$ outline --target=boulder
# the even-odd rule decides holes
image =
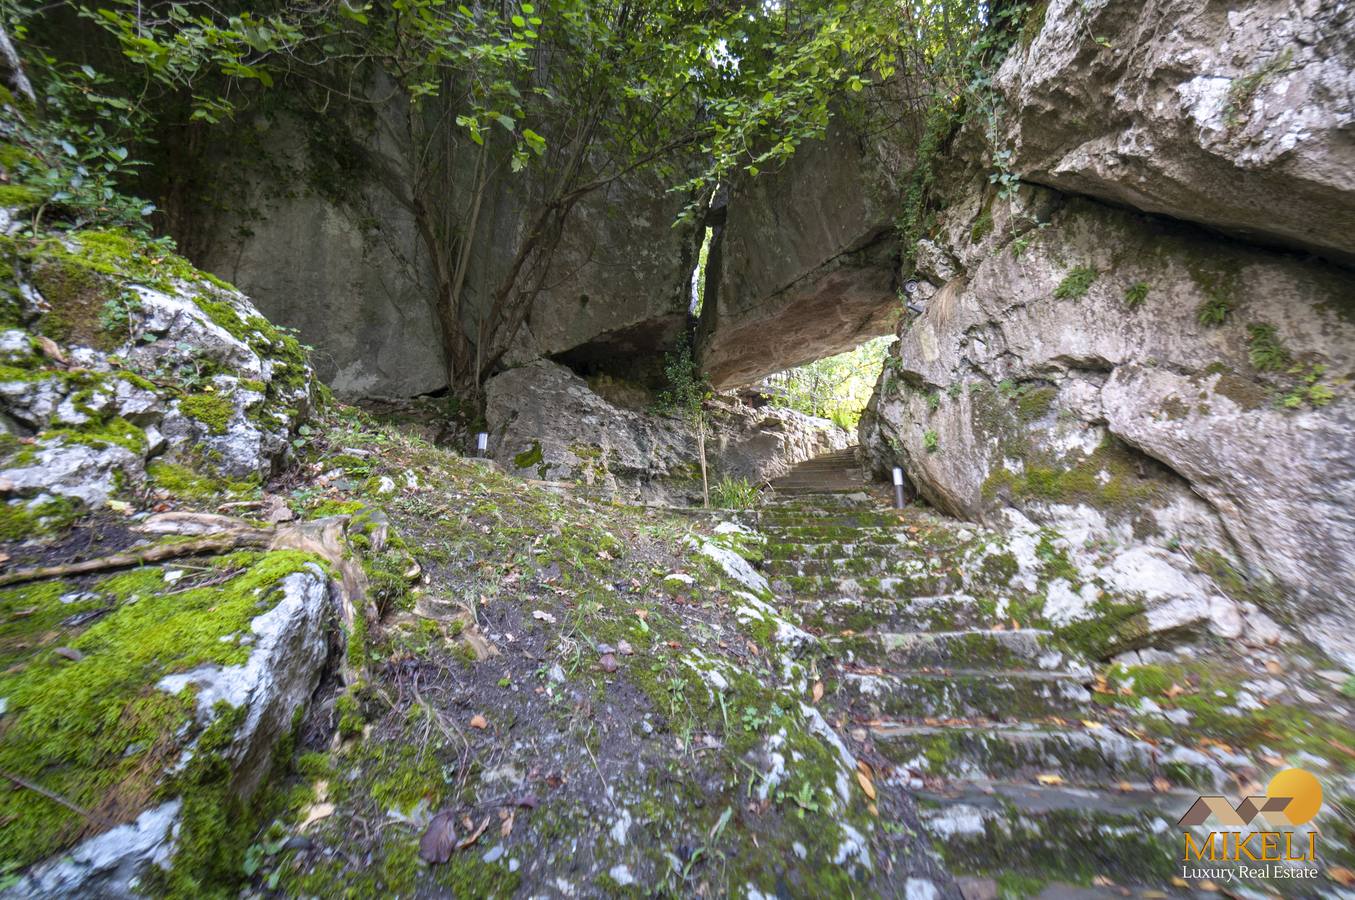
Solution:
[[[510,472],[537,479],[575,481],[621,497],[686,504],[702,497],[696,430],[681,417],[617,405],[592,390],[588,382],[560,364],[542,360],[497,375],[486,386],[486,417],[490,428],[490,455]],[[781,475],[797,462],[848,444],[848,435],[831,423],[785,409],[769,408],[754,409],[729,398],[719,398],[707,404],[707,461],[712,484],[721,477],[742,478],[758,483]]]
[[[195,263],[242,286],[271,320],[292,328],[321,351],[315,360],[319,375],[341,398],[408,397],[446,387],[447,375],[437,310],[438,284],[410,199],[410,175],[425,147],[409,148],[405,102],[394,89],[369,86],[382,101],[362,110],[363,121],[327,120],[332,146],[309,141],[312,126],[289,114],[261,117],[254,123],[275,164],[260,166],[255,158],[239,159],[223,149],[206,169],[230,171],[230,179],[220,179],[220,203],[193,209],[184,218],[183,241]],[[505,362],[518,365],[542,355],[571,354],[570,364],[626,373],[635,368],[650,368],[685,327],[691,274],[695,264],[694,229],[673,226],[687,200],[654,175],[639,173],[617,180],[579,200],[567,220],[540,295]],[[475,330],[509,268],[544,185],[535,170],[511,172],[506,160],[491,160],[477,216],[477,243],[463,281],[465,324]],[[428,187],[420,203],[447,203],[460,214],[471,205],[479,148],[458,128],[449,134],[456,163]],[[341,190],[334,187],[335,164],[348,165]]]
[[[0,377],[0,420],[16,438],[0,456],[0,475],[12,485],[11,511],[36,497],[65,498],[96,509],[121,489],[145,483],[148,463],[156,457],[221,478],[246,479],[270,476],[288,461],[293,435],[312,408],[315,378],[300,343],[269,323],[244,295],[170,257],[163,272],[141,272],[140,249],[131,239],[94,232],[70,232],[59,246],[39,246],[26,261],[35,278],[21,288],[31,307],[32,332],[13,328],[0,338],[7,363]],[[121,265],[90,266],[83,258],[111,247],[129,256]],[[87,285],[68,297],[66,284]]]
[[[782,168],[745,181],[731,191],[718,254],[717,291],[707,293],[701,317],[700,363],[716,388],[748,384],[765,375],[843,352],[891,331],[901,310],[896,283],[898,244],[892,224],[897,213],[888,184],[891,172],[903,171],[898,162],[883,168],[875,148],[848,126],[835,123],[824,140],[807,144]]]
[[[1339,0],[1262,0],[1241,5],[1179,0],[1147,4],[1110,0],[1052,0],[1034,7],[1043,20],[1026,25],[1027,40],[1016,45],[994,80],[1006,107],[998,120],[1005,133],[1001,143],[1013,152],[1010,167],[1021,179],[1203,224],[1244,237],[1303,248],[1349,262],[1355,255],[1355,11]]]
[[[155,667],[137,674],[148,678],[145,690],[159,689],[175,696],[192,687],[197,721],[185,721],[176,733],[164,735],[152,765],[136,776],[146,784],[125,788],[131,796],[161,799],[143,810],[119,811],[125,823],[96,829],[92,835],[28,867],[0,897],[100,897],[129,898],[143,895],[144,880],[158,869],[170,869],[178,846],[184,806],[172,777],[206,753],[225,761],[221,800],[250,798],[269,775],[274,748],[292,729],[298,713],[306,708],[324,669],[329,650],[327,634],[333,607],[331,579],[315,562],[301,562],[277,582],[263,583],[251,594],[274,602],[250,622],[247,634],[233,633],[228,625],[218,625],[223,655],[239,644],[250,648],[244,663],[236,665],[206,664],[182,673]],[[209,747],[200,746],[200,739],[230,714],[228,732]],[[6,713],[16,731],[24,729],[27,708],[18,703]],[[73,696],[70,716],[84,715],[91,698]],[[247,580],[274,563],[266,558],[240,577]],[[103,645],[94,653],[118,653],[117,647]],[[131,746],[126,753],[146,753],[146,747]],[[98,732],[81,736],[92,743],[100,739]],[[53,770],[67,771],[72,764],[68,759]],[[123,614],[119,608],[107,614],[112,618]],[[203,784],[189,780],[200,791]]]

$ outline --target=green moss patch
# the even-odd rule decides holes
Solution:
[[[279,580],[313,560],[309,555],[290,552],[238,553],[211,561],[218,574],[235,576],[215,586],[167,592],[158,568],[139,570],[92,583],[88,588],[55,582],[0,591],[0,608],[11,612],[0,644],[10,665],[0,679],[0,695],[7,699],[0,768],[29,780],[112,822],[129,821],[151,802],[164,799],[163,773],[193,736],[193,692],[171,696],[154,686],[161,677],[206,663],[233,665],[247,660],[249,648],[221,638],[247,631],[250,622],[277,602]],[[100,829],[82,816],[34,791],[0,791],[0,817],[10,824],[0,833],[0,857],[26,866]],[[58,646],[72,649],[78,662],[55,652]],[[78,596],[76,603],[62,603],[62,596]]]
[[[230,400],[216,393],[201,393],[188,396],[180,401],[179,408],[182,413],[203,424],[212,435],[224,435],[234,412],[234,407]]]

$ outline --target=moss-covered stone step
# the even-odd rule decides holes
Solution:
[[[1074,720],[1088,714],[1090,696],[1079,675],[1051,672],[958,670],[947,672],[916,671],[878,674],[846,671],[839,683],[839,691],[875,713],[895,717],[917,719],[988,719],[999,721],[1018,719],[1037,719],[1051,716]]]
[[[902,599],[887,597],[858,597],[829,594],[818,599],[811,599],[801,605],[800,612],[805,623],[829,634],[839,634],[843,631],[870,633],[886,631],[905,632],[975,630],[986,630],[994,623],[992,609],[971,595],[960,593],[943,593],[916,596]]]
[[[1003,782],[969,783],[954,792],[921,792],[917,795],[922,823],[952,872],[997,875],[1023,874],[1036,881],[1060,881],[1089,886],[1100,877],[1125,886],[1170,887],[1172,876],[1178,874],[1180,834],[1173,825],[1198,794],[1193,791],[1104,791]]]
[[[851,652],[857,660],[908,668],[942,668],[1075,671],[1090,679],[1091,671],[1084,661],[1073,656],[1058,645],[1051,632],[1038,629],[1008,630],[965,629],[952,631],[879,631],[829,639],[829,645],[841,652]]]
[[[901,546],[894,550],[886,548],[887,552],[874,554],[848,555],[829,559],[803,558],[769,559],[765,567],[770,576],[786,575],[799,577],[856,578],[862,576],[911,578],[920,575],[932,574],[933,566],[924,557]]]
[[[960,575],[954,571],[934,572],[923,569],[912,575],[894,575],[880,576],[864,574],[835,576],[821,575],[772,575],[774,579],[784,584],[785,592],[800,597],[837,597],[888,598],[904,600],[943,594],[960,587],[962,582]]]
[[[816,560],[861,556],[871,557],[909,552],[909,546],[901,534],[885,531],[864,530],[843,538],[832,538],[820,541],[816,540],[784,539],[776,532],[768,532],[769,538],[763,549],[764,559],[805,560]]]
[[[1230,783],[1227,773],[1201,754],[1178,747],[1162,747],[1121,734],[1105,724],[1057,726],[1026,723],[999,726],[988,724],[931,725],[901,722],[886,722],[870,727],[877,749],[894,764],[955,782],[983,780],[1031,781],[1042,775],[1055,774],[1072,785],[1109,788],[1127,783],[1146,790],[1155,779],[1164,778],[1172,785],[1201,790],[1216,790]]]
[[[795,528],[799,527],[820,528],[889,528],[909,524],[900,514],[859,509],[789,509],[767,508],[759,512],[759,523],[764,528]]]

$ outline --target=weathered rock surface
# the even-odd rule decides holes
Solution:
[[[100,507],[120,490],[143,485],[153,458],[231,479],[254,479],[276,473],[289,458],[292,437],[312,408],[313,374],[299,343],[267,322],[244,295],[224,284],[208,280],[184,266],[167,275],[137,272],[131,263],[116,276],[77,261],[85,240],[108,242],[104,236],[68,236],[65,253],[39,251],[27,262],[35,271],[34,283],[21,285],[24,327],[5,331],[0,341],[7,362],[0,376],[0,414],[10,440],[0,458],[0,477],[6,480],[11,507],[38,499],[65,498],[91,508]],[[70,282],[89,285],[74,298],[62,286]],[[135,254],[134,244],[119,236],[115,245]]]
[[[747,384],[764,375],[842,352],[891,331],[901,307],[896,298],[897,242],[893,236],[893,219],[897,212],[888,198],[888,171],[900,166],[896,159],[885,172],[857,134],[844,125],[835,126],[824,141],[804,146],[782,170],[753,178],[732,191],[719,250],[718,292],[707,296],[702,312],[700,353],[703,368],[717,387]]]
[[[1269,597],[1270,609],[1348,665],[1354,665],[1349,554],[1355,535],[1355,413],[1346,374],[1355,366],[1355,335],[1347,271],[1251,247],[1183,227],[1033,189],[1012,205],[993,203],[994,234],[977,245],[967,240],[974,207],[955,207],[944,237],[964,271],[931,299],[927,314],[903,325],[897,358],[887,364],[861,436],[880,471],[897,458],[926,498],[955,515],[987,519],[1003,506],[1015,506],[1039,521],[1078,527],[1089,536],[1110,534],[1123,544],[1145,543],[1168,551],[1179,569],[1203,560],[1232,559],[1258,586],[1274,579],[1284,590]]]
[[[354,165],[339,199],[332,183],[335,160],[306,140],[307,126],[285,115],[257,123],[279,165],[261,167],[227,158],[214,163],[232,172],[223,212],[205,219],[194,209],[191,243],[195,262],[243,287],[272,321],[296,329],[305,341],[321,349],[315,361],[319,375],[340,397],[403,397],[437,390],[447,383],[436,308],[437,284],[408,194],[415,152],[408,147],[403,99],[387,99],[377,105],[376,123],[359,125],[339,142]],[[651,365],[685,327],[689,281],[695,258],[692,229],[672,227],[686,200],[655,178],[639,176],[620,180],[582,199],[571,213],[532,314],[519,333],[509,363],[573,351],[577,362],[620,372]],[[511,173],[505,164],[492,164],[477,218],[480,251],[472,255],[464,282],[466,323],[473,331],[511,264],[540,187],[529,173]],[[463,161],[421,200],[469,209],[478,148],[462,137],[464,146],[456,158]]]
[[[1010,167],[1024,179],[1256,238],[1305,248],[1350,261],[1355,254],[1355,11],[1339,0],[1271,0],[1237,5],[1181,0],[1153,4],[1052,0],[1043,12],[1043,25],[1028,43],[1015,46],[994,81],[1005,99],[1006,143],[1014,152]]]
[[[572,480],[629,498],[687,502],[701,493],[697,438],[692,427],[677,417],[617,406],[592,391],[586,381],[564,367],[544,360],[503,373],[490,381],[486,390],[491,455],[511,472],[546,480]],[[760,482],[784,473],[791,465],[825,450],[845,448],[849,436],[830,422],[780,408],[751,409],[739,403],[715,401],[708,410],[707,454],[712,483],[722,476]]]

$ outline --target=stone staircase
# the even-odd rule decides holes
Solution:
[[[772,487],[778,497],[785,498],[822,494],[842,494],[863,492],[867,487],[858,458],[858,447],[851,447],[819,455],[796,466],[786,475],[771,482]]]
[[[1203,753],[1146,738],[1092,697],[1093,667],[1047,630],[1020,628],[1011,615],[980,597],[955,561],[971,532],[916,509],[897,511],[880,508],[859,497],[848,498],[847,451],[807,463],[783,479],[776,493],[787,500],[764,506],[757,517],[766,540],[764,568],[778,596],[793,600],[807,628],[820,634],[832,655],[822,673],[828,690],[824,704],[860,757],[875,762],[886,786],[910,792],[937,850],[970,896],[1039,896],[1145,896],[1190,895],[1171,879],[1179,869],[1180,839],[1175,822],[1202,789],[1229,789],[1226,772]]]

